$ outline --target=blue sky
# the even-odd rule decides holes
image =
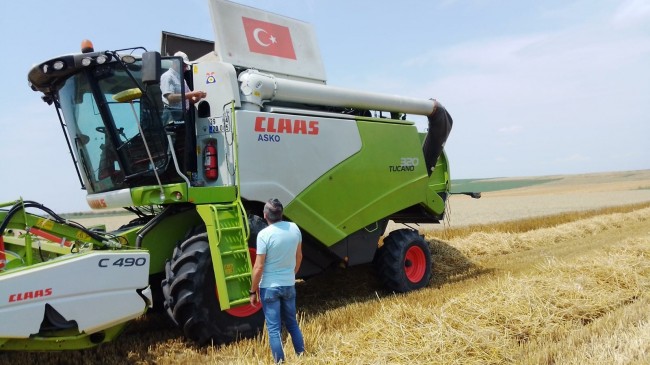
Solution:
[[[644,169],[650,168],[650,16],[650,0],[599,0],[527,1],[447,0],[443,1],[251,0],[238,2],[312,23],[318,38],[329,84],[348,88],[439,100],[454,117],[454,126],[446,147],[451,163],[452,178],[480,178],[510,176],[535,176]],[[96,49],[118,49],[142,45],[150,50],[159,50],[162,30],[214,40],[207,0],[163,1],[62,2],[25,0],[0,3],[0,32],[2,83],[0,90],[0,168],[3,173],[0,202],[19,198],[36,200],[60,212],[87,210],[85,192],[81,190],[53,107],[47,105],[27,86],[26,75],[33,64],[59,55],[78,51],[82,38],[92,39]]]

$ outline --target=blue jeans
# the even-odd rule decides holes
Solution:
[[[270,344],[273,357],[276,362],[284,361],[284,354],[282,346],[281,333],[282,325],[284,325],[289,333],[292,341],[295,352],[299,355],[304,352],[304,340],[296,318],[296,307],[295,303],[296,293],[295,286],[279,286],[281,287],[260,288],[260,296],[266,321]]]

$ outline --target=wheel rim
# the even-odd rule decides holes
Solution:
[[[426,272],[426,259],[425,255],[423,251],[420,247],[416,246],[411,246],[407,251],[405,256],[404,265],[404,271],[408,280],[413,283],[419,282],[424,276]]]
[[[254,307],[248,303],[247,305],[243,305],[238,307],[226,310],[227,313],[233,316],[238,317],[247,317],[252,315],[256,313],[261,310],[261,306]],[[252,265],[254,266],[256,258],[256,248],[249,248],[249,251]],[[218,291],[217,293],[217,299],[218,297]],[[215,289],[216,292],[216,286]]]

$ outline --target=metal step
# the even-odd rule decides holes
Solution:
[[[221,308],[223,310],[242,304],[248,303],[248,292],[251,286],[252,270],[250,254],[248,247],[245,217],[243,210],[237,201],[232,203],[203,205],[196,208],[206,223],[215,273],[215,277]]]

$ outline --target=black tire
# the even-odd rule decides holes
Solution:
[[[188,238],[175,249],[173,257],[166,265],[166,278],[162,283],[163,291],[165,298],[165,309],[171,318],[183,331],[186,337],[202,345],[210,343],[219,344],[229,343],[238,339],[254,337],[263,329],[264,321],[264,316],[260,305],[255,308],[249,305],[239,307],[224,311],[220,310],[216,289],[214,274],[208,241],[207,233],[201,233]]]
[[[374,262],[381,280],[384,286],[391,291],[402,293],[422,288],[428,285],[431,278],[432,261],[431,256],[430,249],[426,241],[419,235],[417,231],[409,229],[401,229],[391,232],[384,240],[384,244],[377,252]]]
[[[249,248],[256,249],[256,242],[257,236],[260,231],[268,226],[267,222],[259,216],[255,215],[249,215],[248,217],[250,229],[250,236],[248,242]]]

